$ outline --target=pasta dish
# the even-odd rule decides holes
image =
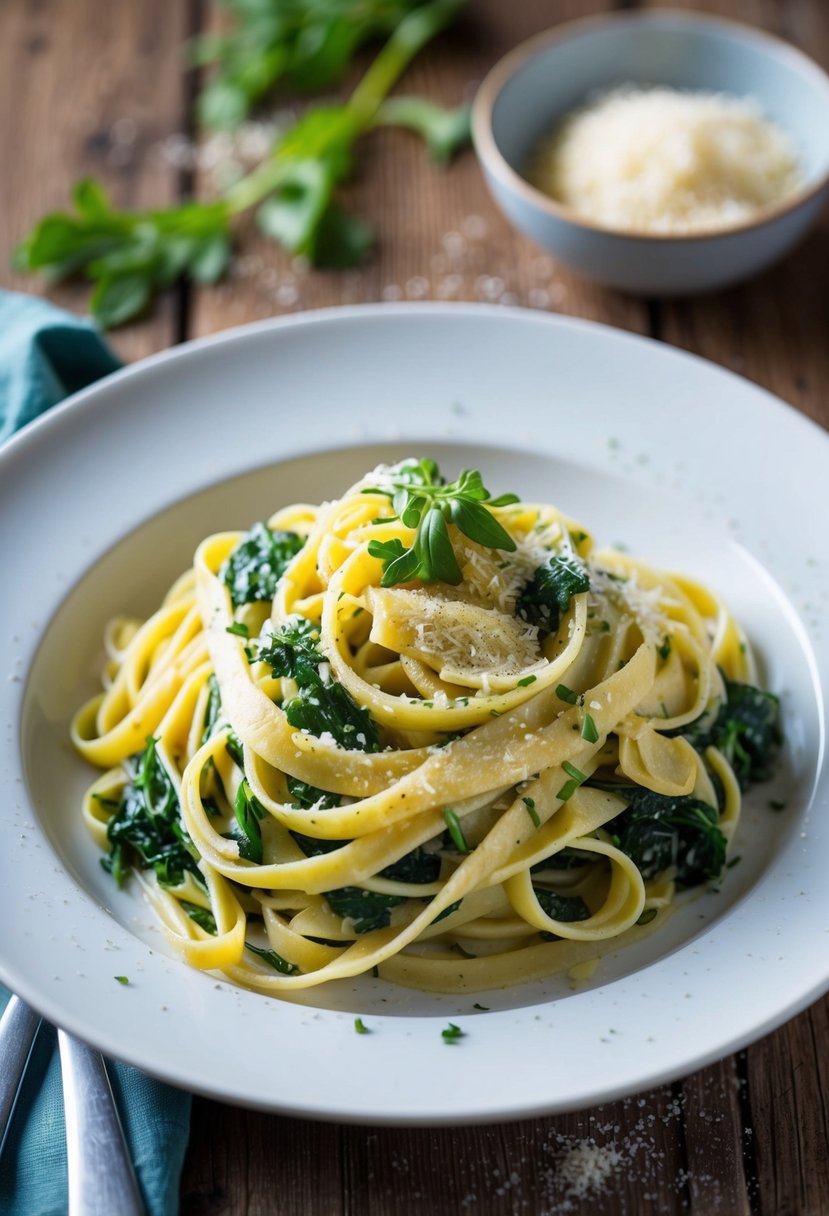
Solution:
[[[739,817],[742,789],[766,777],[778,738],[778,699],[759,688],[749,645],[735,620],[712,592],[686,576],[661,572],[622,551],[595,549],[589,532],[552,506],[491,495],[474,469],[447,484],[431,459],[412,459],[373,470],[335,502],[285,507],[249,531],[212,534],[148,621],[120,617],[107,625],[103,691],[80,709],[71,727],[75,747],[102,772],[84,797],[83,816],[116,882],[140,882],[171,941],[188,962],[246,987],[277,995],[368,972],[402,985],[443,992],[481,991],[571,970],[658,926],[680,890],[720,880]]]

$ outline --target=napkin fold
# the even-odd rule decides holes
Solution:
[[[118,369],[120,364],[90,321],[73,316],[36,297],[0,291],[0,442],[71,393]],[[67,1165],[60,1066],[54,1029],[43,1024],[38,1034],[0,1162],[0,1211],[6,1216],[65,1216],[67,1209]],[[174,1216],[178,1209],[179,1182],[189,1131],[191,1096],[154,1080],[126,1064],[106,1063],[148,1216]],[[10,994],[0,986],[0,1015]]]

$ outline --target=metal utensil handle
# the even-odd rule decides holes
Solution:
[[[100,1053],[58,1029],[65,1111],[69,1188],[69,1216],[144,1216],[144,1210],[103,1059]]]
[[[21,1083],[41,1019],[32,1009],[16,996],[12,995],[0,1020],[0,1153],[4,1146]]]

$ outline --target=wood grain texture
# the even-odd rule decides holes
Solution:
[[[166,162],[161,152],[162,141],[185,123],[185,90],[181,69],[181,48],[189,32],[188,4],[164,0],[4,0],[0,6],[0,116],[0,286],[47,295],[57,303],[79,313],[87,310],[87,288],[76,284],[53,286],[11,274],[8,261],[13,248],[47,211],[67,209],[73,183],[86,175],[102,179],[120,207],[162,206],[177,199],[180,187],[179,173]],[[171,345],[178,338],[177,297],[170,294],[150,319],[118,333],[112,343],[125,360],[134,360]]]

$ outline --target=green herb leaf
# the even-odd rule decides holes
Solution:
[[[124,985],[128,985],[130,981],[128,977],[123,975],[118,975],[113,977],[119,984]]]
[[[448,1027],[441,1031],[444,1042],[452,1044],[457,1042],[461,1038],[465,1036],[465,1032],[460,1027],[455,1024],[449,1023]]]
[[[243,836],[239,841],[239,850],[242,857],[258,864],[263,863],[263,847],[259,820],[263,819],[266,813],[244,778],[239,784],[234,806],[235,817]]]
[[[356,1017],[354,1021],[354,1028],[356,1033],[363,1035],[371,1033],[371,1031],[363,1022],[362,1017]]]
[[[526,796],[522,798],[522,800],[526,807],[533,823],[536,828],[540,828],[541,824],[541,821],[536,809],[535,802],[531,797]]]
[[[571,704],[576,704],[579,699],[579,695],[561,682],[556,689],[556,695],[561,700]]]
[[[582,725],[581,735],[587,742],[594,743],[599,740],[599,734],[593,718],[589,713],[585,713]]]
[[[403,127],[412,131],[423,139],[431,157],[435,162],[448,164],[458,152],[471,143],[471,107],[467,104],[447,109],[425,98],[413,96],[389,98],[380,108],[375,121],[376,125]]]
[[[407,550],[398,537],[389,542],[369,541],[368,552],[383,561],[382,586],[387,587],[418,579],[424,582],[442,581],[455,586],[463,580],[447,526],[449,520],[468,538],[489,548],[511,551],[516,548],[515,541],[483,503],[494,504],[478,470],[463,470],[456,482],[446,485],[434,461],[409,459],[390,470],[390,487],[375,490],[372,486],[365,491],[380,493],[389,497],[395,510],[405,525],[416,530],[414,541]],[[515,501],[515,495],[504,495],[498,502]]]
[[[460,820],[456,812],[450,806],[443,809],[443,816],[453,843],[458,852],[465,854],[470,853],[470,848],[463,832]]]

